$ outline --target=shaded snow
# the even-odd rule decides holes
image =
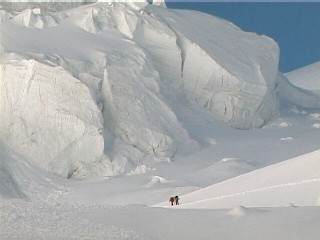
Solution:
[[[308,108],[319,108],[320,102],[320,95],[319,91],[315,90],[309,90],[302,88],[300,88],[292,84],[283,74],[279,73],[277,83],[277,90],[279,98],[283,101],[287,101],[297,106]]]
[[[128,239],[151,239],[165,240],[174,238],[179,240],[210,239],[214,236],[215,239],[243,240],[252,239],[268,240],[272,239],[300,239],[317,240],[320,233],[318,228],[314,226],[319,220],[319,208],[284,208],[242,209],[244,213],[227,210],[199,210],[173,211],[169,209],[152,209],[141,206],[115,207],[96,207],[74,206],[69,207],[63,206],[51,206],[41,205],[31,208],[24,203],[15,202],[11,213],[4,209],[2,213],[8,220],[2,223],[2,229],[0,236],[9,239],[32,239],[37,238],[42,239],[115,239],[119,240]]]
[[[316,62],[316,63],[297,69],[291,72],[285,74],[285,75],[289,80],[292,84],[301,88],[309,90],[313,90],[320,91],[320,62]]]

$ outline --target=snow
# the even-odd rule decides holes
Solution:
[[[2,82],[0,91],[6,94],[1,103],[1,126],[8,131],[18,146],[21,153],[27,155],[40,167],[61,176],[68,177],[80,177],[87,168],[91,169],[96,161],[103,156],[103,138],[100,132],[102,128],[102,115],[92,98],[88,88],[78,80],[74,78],[61,67],[49,67],[33,60],[22,60],[13,64],[9,64],[3,65],[1,69],[2,75]]]
[[[192,107],[214,113],[231,126],[243,129],[260,127],[277,114],[275,90],[279,52],[277,44],[270,38],[250,33],[245,33],[232,24],[223,20],[203,14],[191,13],[199,20],[190,22],[189,11],[182,11],[178,12],[153,5],[147,5],[142,9],[133,7],[129,2],[121,4],[99,4],[80,7],[77,12],[70,10],[65,14],[39,14],[28,9],[14,17],[12,21],[33,28],[42,28],[52,23],[46,19],[56,19],[57,29],[64,28],[66,24],[73,24],[91,33],[102,33],[115,29],[125,35],[119,38],[128,38],[145,51],[150,56],[153,67],[160,73],[162,94],[167,96],[170,91],[176,100],[179,94],[183,103]],[[79,40],[78,46],[71,46],[67,45],[62,49],[56,44],[68,43],[65,36],[57,35],[53,36],[54,46],[47,41],[36,44],[36,48],[28,46],[22,46],[25,53],[27,48],[29,52],[53,52],[57,55],[62,56],[69,52],[66,57],[70,57],[71,53],[66,49],[78,47],[84,48],[82,39],[88,40],[88,36],[81,36],[72,30],[70,33]],[[56,29],[43,29],[40,34],[49,37]],[[4,44],[7,49],[15,42],[6,43],[6,39],[13,37],[9,35],[4,37]],[[22,40],[36,35],[27,36],[19,34]],[[94,70],[102,72],[103,65]],[[91,54],[90,58],[92,62],[93,55],[97,55],[97,52]],[[35,29],[28,29],[27,34],[31,33]],[[64,54],[60,53],[56,48],[63,50]],[[207,25],[207,29],[203,29],[202,25]],[[124,48],[118,53],[126,52]],[[100,49],[102,55],[107,53]],[[34,42],[40,39],[29,39]]]
[[[270,207],[287,206],[292,203],[295,206],[315,206],[319,203],[320,197],[318,190],[320,186],[320,164],[319,160],[320,152],[319,150],[286,161],[253,171],[222,182],[182,196],[183,204],[178,208],[189,208],[193,209],[202,208],[234,208],[240,205],[251,207]],[[308,195],[300,195],[303,191],[308,191]],[[168,206],[165,202],[162,206]]]
[[[0,84],[0,239],[207,239],[318,240],[320,236],[320,167],[319,163],[320,119],[320,94],[314,85],[297,84],[291,79],[310,79],[315,84],[318,71],[317,64],[286,74],[278,72],[279,49],[276,43],[268,37],[244,32],[233,24],[222,19],[192,11],[167,9],[163,1],[153,1],[153,5],[146,2],[112,2],[87,4],[77,1],[58,3],[48,1],[48,3],[1,3]],[[169,197],[179,195],[181,205],[171,207]]]
[[[290,72],[285,74],[285,75],[289,80],[291,83],[301,88],[303,88],[309,90],[315,90],[320,91],[320,83],[319,79],[320,73],[320,62],[317,62]]]
[[[308,108],[319,108],[320,100],[320,95],[319,91],[315,90],[309,90],[295,86],[291,83],[290,82],[283,74],[279,73],[278,76],[277,85],[277,89],[279,97],[283,101],[287,101],[295,105]]]
[[[263,36],[245,33],[232,24],[214,17],[187,11],[173,11],[169,12],[165,9],[159,9],[156,14],[151,15],[153,11],[153,6],[148,6],[147,10],[152,18],[146,16],[147,22],[142,24],[136,31],[138,35],[135,39],[139,44],[147,48],[162,79],[165,83],[167,92],[173,91],[174,95],[180,94],[186,105],[218,115],[224,121],[231,126],[243,129],[260,127],[273,116],[277,114],[275,96],[275,83],[279,53],[278,47],[273,40]],[[194,22],[190,14],[198,19]],[[202,26],[208,26],[205,30]]]

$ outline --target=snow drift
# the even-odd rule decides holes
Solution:
[[[307,90],[314,91],[320,91],[320,62],[317,62],[312,64],[295,70],[285,74],[286,77],[288,78],[290,82],[296,86]]]
[[[310,90],[302,88],[300,88],[294,85],[288,80],[286,76],[280,73],[279,74],[279,75],[277,83],[277,88],[276,88],[278,92],[279,98],[289,102],[297,106],[301,106],[307,108],[319,108],[320,104],[320,92],[315,89]]]
[[[182,196],[183,204],[178,208],[205,208],[209,209],[214,208],[236,208],[241,205],[247,207],[275,207],[298,206],[316,206],[320,204],[320,196],[318,190],[320,186],[320,164],[319,160],[320,152],[319,150],[292,159],[263,168],[229,179],[225,181],[202,189]],[[168,206],[167,202],[155,206]]]
[[[17,11],[16,4],[3,4],[0,11],[1,23],[1,79],[0,92],[1,128],[9,134],[12,144],[39,167],[64,177],[83,178],[127,173],[133,170],[140,172],[158,158],[174,158],[176,154],[188,154],[200,148],[199,144],[190,137],[188,130],[182,124],[176,107],[180,105],[210,117],[210,121],[221,120],[231,127],[242,129],[259,128],[278,114],[276,87],[278,79],[278,66],[279,50],[277,44],[268,37],[245,32],[229,22],[205,14],[189,11],[167,9],[162,1],[154,1],[153,5],[143,1],[135,3],[130,2],[116,3],[93,3],[62,11],[49,11],[63,8],[61,4],[37,5],[25,3],[23,11]],[[316,107],[320,105],[317,99],[309,106]],[[285,91],[293,86],[287,85]]]

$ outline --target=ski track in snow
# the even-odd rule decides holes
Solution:
[[[311,179],[293,182],[281,184],[279,184],[267,187],[259,188],[254,189],[235,193],[221,196],[217,197],[209,198],[196,201],[188,202],[186,202],[183,204],[184,206],[202,203],[214,200],[218,200],[226,198],[234,197],[244,195],[251,193],[254,193],[269,190],[276,189],[280,188],[293,187],[297,185],[306,184],[316,182],[320,182],[320,178],[314,178],[316,179]]]

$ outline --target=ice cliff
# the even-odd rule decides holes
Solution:
[[[5,95],[1,95],[1,114],[0,118],[1,126],[10,132],[10,136],[19,147],[21,151],[28,155],[42,167],[59,175],[67,177],[76,176],[81,176],[88,166],[100,161],[103,156],[103,138],[100,133],[103,129],[103,120],[101,112],[95,102],[91,97],[89,89],[81,82],[73,77],[61,67],[51,67],[33,60],[22,60],[18,63],[10,64],[3,64],[1,67],[1,79],[0,92]]]
[[[190,137],[188,130],[182,124],[176,111],[179,105],[210,116],[214,120],[219,119],[229,126],[241,129],[259,128],[278,113],[276,90],[279,85],[278,63],[279,51],[277,44],[268,37],[244,32],[231,23],[215,17],[192,11],[167,9],[162,1],[154,1],[150,5],[146,1],[134,2],[123,2],[93,3],[79,6],[78,2],[69,9],[60,4],[41,5],[24,5],[24,10],[17,11],[17,5],[3,4],[0,11],[1,23],[1,40],[0,125],[17,151],[21,152],[39,167],[64,177],[80,178],[144,172],[152,162],[161,159],[172,159],[177,154],[187,154],[198,149],[200,145]]]

